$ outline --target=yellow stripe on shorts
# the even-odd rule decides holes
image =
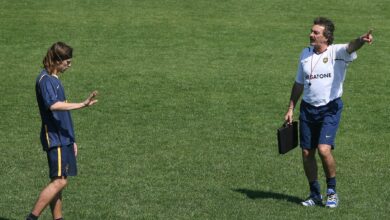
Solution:
[[[62,176],[62,157],[61,159],[62,154],[61,149],[63,149],[59,146],[58,145],[57,151],[58,155],[57,160],[58,158],[58,176]]]

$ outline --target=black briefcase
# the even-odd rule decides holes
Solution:
[[[298,146],[298,122],[294,120],[291,124],[285,123],[277,130],[278,146],[279,154],[284,154],[288,152]]]

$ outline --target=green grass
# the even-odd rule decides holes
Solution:
[[[305,1],[255,0],[232,1],[226,0],[209,1],[161,0],[130,1],[124,0],[111,1],[95,0],[86,1],[2,0],[0,10],[0,98],[0,219],[22,219],[31,209],[39,192],[47,183],[47,162],[39,142],[40,120],[35,100],[34,83],[47,48],[58,39],[75,47],[73,67],[61,77],[70,101],[81,101],[94,89],[99,90],[99,103],[92,108],[72,112],[79,146],[79,176],[72,178],[64,194],[64,216],[68,219],[337,219],[385,219],[390,213],[389,122],[390,117],[389,96],[390,6],[386,0]],[[304,208],[297,203],[307,196],[308,188],[302,168],[299,148],[284,156],[277,155],[275,131],[282,123],[295,75],[299,53],[307,45],[312,19],[318,15],[329,16],[336,24],[335,43],[347,42],[373,27],[375,43],[357,52],[359,57],[349,68],[343,96],[345,107],[334,153],[337,161],[338,183],[341,205],[338,209]],[[47,209],[40,219],[52,219]],[[320,172],[321,183],[324,187],[324,174]]]

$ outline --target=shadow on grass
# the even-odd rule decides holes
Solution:
[[[0,220],[10,220],[10,219],[2,217],[0,217]]]
[[[299,204],[302,202],[302,199],[298,197],[288,195],[274,192],[257,190],[241,189],[233,189],[233,191],[241,193],[246,195],[248,198],[253,199],[274,199],[287,201],[292,203]]]

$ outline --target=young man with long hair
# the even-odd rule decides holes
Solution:
[[[50,182],[41,192],[37,200],[31,213],[27,216],[27,220],[33,220],[38,219],[44,209],[49,205],[54,219],[58,220],[62,219],[62,191],[68,183],[67,176],[77,176],[77,166],[76,162],[77,150],[72,120],[70,110],[80,109],[94,105],[97,101],[95,98],[97,91],[93,91],[83,102],[77,103],[70,103],[66,100],[64,89],[60,80],[59,76],[71,67],[73,48],[62,42],[56,42],[48,50],[46,55],[43,60],[44,67],[37,78],[35,87],[37,100],[42,123],[40,137],[43,149],[47,154],[49,169]]]

